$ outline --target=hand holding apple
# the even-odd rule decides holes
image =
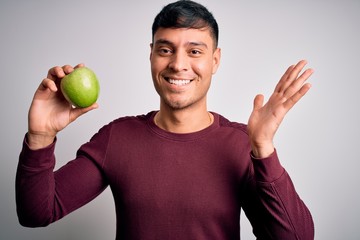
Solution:
[[[67,65],[60,67],[54,67],[50,69],[46,78],[41,83],[35,93],[29,110],[28,119],[28,129],[27,140],[30,148],[37,149],[44,147],[52,143],[57,133],[63,129],[69,124],[85,113],[98,107],[96,103],[93,104],[87,107],[78,107],[74,108],[64,97],[59,88],[64,77],[78,69],[84,68],[84,64],[79,64],[74,67]]]
[[[98,80],[94,72],[90,69],[86,67],[81,67],[74,70],[74,71],[67,75],[62,79],[60,84],[61,90],[64,96],[70,103],[76,107],[85,108],[83,107],[88,107],[95,103],[98,97],[100,88]]]

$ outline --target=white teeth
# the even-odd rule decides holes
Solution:
[[[182,86],[190,83],[192,81],[188,80],[179,80],[169,79],[169,81],[170,83],[178,86]]]

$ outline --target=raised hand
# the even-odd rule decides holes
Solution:
[[[85,113],[98,107],[96,103],[87,108],[75,108],[68,103],[62,94],[59,87],[61,79],[67,74],[71,73],[76,68],[85,66],[83,64],[79,64],[73,68],[69,64],[62,67],[54,67],[49,70],[47,77],[41,83],[35,93],[30,108],[28,116],[28,143],[30,148],[37,149],[44,147],[52,143],[57,133],[63,129],[69,124]]]
[[[305,82],[313,73],[313,69],[307,69],[299,76],[300,73],[308,62],[303,60],[294,65],[290,66],[279,81],[273,93],[266,104],[264,106],[264,96],[260,94],[255,97],[253,110],[248,122],[248,131],[253,154],[257,157],[261,158],[268,157],[274,150],[273,139],[276,132],[286,114],[308,91],[311,87],[311,84]]]

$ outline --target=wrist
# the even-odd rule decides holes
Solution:
[[[251,144],[251,146],[252,154],[253,154],[255,158],[266,158],[270,156],[275,150],[273,143],[268,143],[266,144],[261,144],[263,145],[255,144]]]
[[[35,150],[47,147],[48,146],[54,142],[56,135],[47,134],[37,133],[33,133],[29,131],[26,136],[27,142],[28,145],[31,150]]]

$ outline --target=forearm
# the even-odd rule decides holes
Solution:
[[[23,149],[20,156],[16,179],[16,198],[18,217],[21,224],[30,227],[36,227],[45,226],[61,218],[90,201],[98,195],[106,188],[107,184],[98,166],[90,159],[88,159],[82,155],[78,155],[76,159],[68,163],[56,171],[53,171],[55,164],[55,158],[54,154],[55,142],[45,148],[34,151],[29,148],[28,144],[24,141]]]
[[[272,183],[258,183],[258,191],[262,204],[264,207],[269,219],[268,226],[271,232],[276,236],[275,239],[283,239],[310,240],[314,239],[314,227],[311,215],[307,207],[297,194],[288,174],[284,172],[280,179]]]
[[[283,239],[310,240],[314,239],[314,227],[312,218],[310,213],[304,202],[300,199],[288,174],[282,167],[279,162],[275,151],[269,158],[261,159],[253,159],[254,167],[254,191],[258,200],[253,202],[258,203],[263,215],[262,219],[256,219],[258,214],[252,214],[251,218],[255,219],[255,227],[258,234],[263,237],[264,235],[267,240],[271,235],[271,239]]]
[[[22,225],[32,227],[47,225],[53,221],[52,210],[52,202],[54,202],[54,176],[53,171],[55,164],[55,158],[53,152],[53,145],[46,151],[38,152],[36,160],[29,155],[29,148],[24,140],[24,146],[20,155],[16,178],[16,198],[17,210],[19,221]]]

